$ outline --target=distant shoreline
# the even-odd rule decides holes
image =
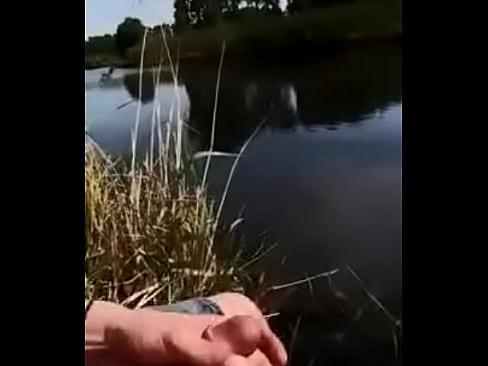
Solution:
[[[265,20],[258,19],[237,23],[221,23],[212,28],[187,31],[167,40],[170,51],[181,62],[219,59],[221,53],[222,45],[226,41],[226,58],[235,57],[258,61],[263,58],[278,59],[301,58],[326,52],[347,46],[402,41],[402,15],[401,0],[390,1],[378,1],[352,2],[278,18],[271,17]],[[136,67],[140,66],[142,43],[126,50],[124,58],[110,53],[85,55],[85,69],[89,69],[112,66],[117,67]],[[149,35],[145,42],[144,59],[145,67],[159,65],[162,55],[167,53],[160,33]]]
[[[381,39],[352,41],[327,42],[311,44],[304,44],[299,46],[291,47],[279,51],[273,50],[268,52],[264,51],[254,54],[244,54],[228,46],[226,53],[226,59],[246,59],[250,61],[260,62],[279,60],[286,56],[287,61],[294,58],[305,59],[307,58],[326,55],[330,53],[353,47],[371,47],[402,44],[402,33]],[[124,68],[140,68],[140,62],[133,62],[129,60],[118,60],[114,62],[107,58],[96,63],[90,62],[85,62],[85,70],[93,70],[107,68],[112,66],[119,69]],[[217,55],[210,53],[188,53],[180,56],[179,61],[185,64],[190,64],[194,62],[205,62],[212,61],[217,59]],[[157,66],[155,63],[150,62],[143,67],[148,68]]]

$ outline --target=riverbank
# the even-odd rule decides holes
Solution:
[[[338,46],[374,42],[402,41],[402,6],[400,0],[365,0],[332,6],[326,8],[283,17],[270,17],[266,19],[257,19],[236,23],[224,23],[210,29],[189,31],[167,40],[172,53],[177,54],[180,62],[218,58],[224,41],[227,46],[226,57],[247,57],[251,58],[268,57],[304,57],[309,53],[325,52]],[[153,35],[146,40],[144,59],[147,66],[159,64],[164,50],[164,43],[160,35]],[[142,44],[128,50],[124,66],[139,66]],[[109,66],[109,60],[105,63],[97,63],[98,67]],[[85,59],[85,68],[94,66]]]
[[[134,66],[133,63],[128,60],[113,54],[104,54],[100,55],[85,55],[85,70],[89,70],[107,67],[112,66],[116,68],[129,68]]]
[[[189,168],[176,159],[175,151],[161,150],[157,156],[143,164],[122,164],[105,155],[93,142],[87,141],[85,149],[85,296],[89,298],[112,301],[133,307],[138,307],[155,303],[167,303],[190,297],[209,295],[224,291],[239,290],[243,285],[243,277],[238,268],[239,259],[233,248],[228,230],[223,230],[219,222],[213,201],[206,196],[205,188],[194,182],[188,174]]]

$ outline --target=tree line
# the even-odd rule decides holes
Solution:
[[[175,0],[174,7],[175,31],[182,31],[190,29],[199,29],[213,26],[223,21],[232,22],[254,17],[267,16],[282,16],[283,12],[280,6],[280,0]],[[286,12],[290,14],[297,13],[342,2],[351,1],[353,0],[287,0]]]
[[[91,36],[85,43],[85,54],[118,54],[123,57],[128,49],[140,43],[146,30],[146,27],[139,18],[126,17],[117,27],[115,34],[107,34],[100,36]],[[161,35],[161,27],[170,36],[173,32],[173,26],[169,24],[164,23],[148,29],[149,35]]]
[[[280,0],[174,0],[174,24],[161,24],[169,35],[176,33],[213,27],[223,22],[232,23],[253,19],[272,16],[277,17],[287,14],[293,14],[331,5],[342,2],[355,1],[353,0],[288,0],[285,12],[280,8]],[[85,45],[85,54],[118,54],[123,57],[128,49],[140,43],[146,28],[140,19],[128,17],[118,25],[115,34],[89,37]],[[161,31],[159,25],[149,29],[150,34],[158,35]]]

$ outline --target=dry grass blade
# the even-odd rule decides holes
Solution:
[[[140,61],[139,76],[139,98],[137,106],[136,119],[135,127],[133,132],[132,141],[132,165],[131,163],[132,173],[135,169],[136,157],[136,151],[140,118],[141,111],[142,105],[142,98],[141,98],[143,90],[142,91],[143,85],[142,81],[143,75],[144,59],[144,55],[146,47],[146,42],[148,33],[148,29],[146,26],[144,33],[142,43],[142,48]]]
[[[218,151],[202,151],[195,153],[193,156],[193,160],[196,160],[204,158],[210,159],[212,157],[236,157],[239,155],[235,153],[220,152]]]
[[[290,341],[289,348],[288,346],[289,351],[289,355],[290,355],[288,363],[291,364],[291,359],[298,335],[298,332],[301,321],[301,317],[299,317],[296,322],[294,327]]]
[[[395,328],[393,328],[392,331],[392,335],[394,347],[395,353],[395,358],[399,359],[398,358],[399,354],[399,343]]]
[[[279,316],[281,314],[278,312],[274,312],[276,313],[266,314],[263,316],[266,320],[268,320],[275,317]]]
[[[145,306],[153,299],[163,291],[166,285],[158,285],[157,287],[150,292],[146,293],[143,297],[137,304],[134,308],[139,309]]]
[[[275,285],[270,287],[265,291],[268,292],[280,290],[299,285],[304,284],[310,284],[310,282],[320,278],[326,278],[331,276],[335,274],[340,270],[338,269],[334,269],[334,270],[325,272],[312,276],[299,280],[291,282],[285,284]]]
[[[243,218],[238,218],[230,225],[229,230],[229,232],[234,232],[236,229],[244,220]]]
[[[152,286],[151,286],[135,293],[128,297],[128,298],[121,302],[122,305],[126,306],[130,304],[139,298],[152,291],[157,288],[158,288],[159,285],[157,284]]]
[[[217,220],[217,224],[219,222],[224,204],[225,204],[226,198],[237,166],[239,161],[247,147],[257,134],[263,125],[266,121],[266,119],[263,119],[256,128],[251,135],[245,142],[241,148],[237,156],[234,161],[230,171],[228,177],[219,205],[216,216]]]
[[[347,268],[349,272],[356,280],[359,284],[362,290],[371,301],[386,315],[393,325],[393,326],[397,327],[401,332],[402,328],[402,324],[401,320],[397,319],[373,294],[368,290],[363,280],[359,276],[352,268],[348,266]]]
[[[267,256],[270,252],[276,248],[278,244],[274,244],[261,253],[255,256],[250,260],[239,267],[239,270],[244,270],[250,266],[254,264],[263,258]]]
[[[215,140],[216,117],[217,113],[218,106],[218,102],[220,87],[220,81],[222,70],[224,58],[226,47],[225,41],[222,46],[221,54],[217,76],[216,87],[214,101],[214,106],[213,111],[211,133],[210,140],[209,153],[212,154],[214,146]],[[206,182],[211,160],[211,155],[208,155],[206,162],[204,173],[202,181],[202,187],[206,186]]]

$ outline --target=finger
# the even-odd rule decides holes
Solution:
[[[270,363],[274,366],[282,366],[286,364],[287,358],[285,349],[279,340],[273,333],[269,327],[265,319],[251,316],[236,316],[226,320],[226,321],[209,328],[203,333],[203,338],[228,344],[232,352],[246,357],[252,354],[258,349],[268,358]]]
[[[203,339],[194,339],[189,343],[177,342],[181,345],[185,345],[179,349],[182,354],[176,359],[182,360],[184,365],[201,366],[226,366],[226,362],[231,356],[235,355],[227,343],[223,342],[214,342]]]
[[[285,348],[281,342],[266,324],[263,328],[262,336],[259,345],[258,343],[258,348],[270,361],[271,365],[276,366],[282,366],[286,365],[287,361],[287,353]]]
[[[205,339],[215,342],[227,344],[233,353],[245,356],[249,356],[256,350],[262,336],[262,331],[261,326],[258,320],[251,316],[235,316],[214,326],[208,327],[204,332],[202,336]]]
[[[253,366],[272,366],[270,362],[266,356],[259,350],[256,350],[252,355],[247,358],[250,365]]]
[[[232,355],[225,361],[224,366],[253,366],[253,364],[248,361],[249,360],[244,357],[239,355]]]

